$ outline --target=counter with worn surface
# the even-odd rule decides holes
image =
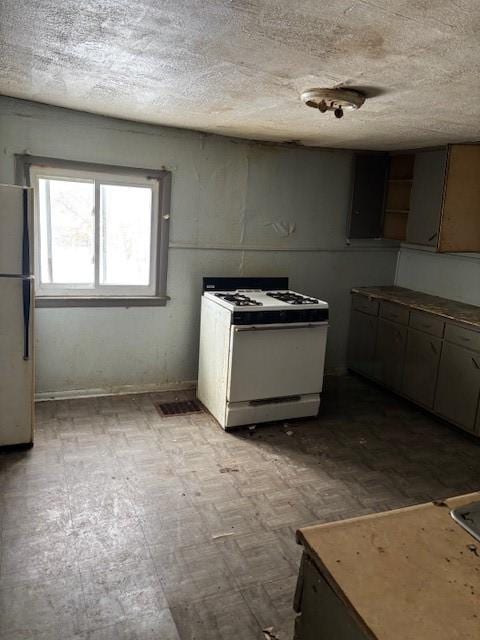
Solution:
[[[415,309],[438,315],[446,319],[465,324],[480,329],[480,307],[450,300],[405,288],[394,286],[380,286],[378,287],[361,287],[352,289],[352,293],[363,295],[372,299],[384,300],[406,306]]]
[[[297,539],[304,547],[304,555],[335,595],[359,631],[339,633],[338,638],[362,638],[380,640],[455,640],[478,640],[480,636],[480,544],[451,518],[450,508],[480,500],[480,492],[450,499],[445,502],[425,504],[349,520],[303,528],[297,532]],[[303,616],[307,614],[302,608],[302,585],[300,579],[297,591],[297,608]],[[320,640],[330,636],[322,634],[322,620],[315,632]],[[323,615],[327,627],[329,611],[335,611],[334,602]],[[314,637],[309,631],[299,632],[298,639]],[[310,620],[310,625],[299,625],[300,629],[315,629]],[[311,607],[310,615],[316,615],[317,607]]]

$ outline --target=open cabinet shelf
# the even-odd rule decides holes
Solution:
[[[402,241],[406,238],[408,216],[410,209],[410,198],[413,179],[414,154],[395,154],[390,157],[390,161],[389,174],[386,185],[386,193],[383,226],[383,237],[387,239]]]

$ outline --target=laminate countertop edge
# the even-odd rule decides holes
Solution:
[[[351,289],[351,293],[364,296],[372,300],[384,301],[394,303],[408,308],[437,316],[469,328],[480,331],[480,307],[448,299],[401,287],[389,286],[391,287],[355,287]]]

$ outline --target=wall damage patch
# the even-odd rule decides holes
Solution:
[[[265,226],[271,226],[278,235],[282,237],[288,237],[292,235],[296,230],[296,223],[282,220],[277,221],[265,223]]]

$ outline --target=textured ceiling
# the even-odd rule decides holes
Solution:
[[[310,145],[358,148],[409,148],[480,139],[480,0],[302,0],[189,0],[0,0],[0,93],[61,106],[139,121],[190,128],[239,137],[276,141],[296,141]],[[307,87],[340,85],[364,88],[370,97],[359,112],[346,113],[342,121],[302,105],[298,94]]]

